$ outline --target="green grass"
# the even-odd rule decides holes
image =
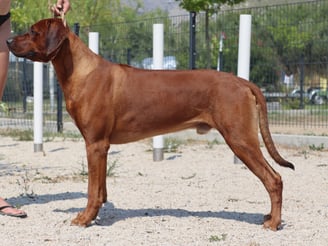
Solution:
[[[176,138],[169,137],[164,139],[164,151],[167,153],[177,153],[180,146],[184,144],[185,142],[186,141]]]
[[[219,235],[211,235],[209,239],[210,242],[216,242],[225,241],[227,237],[227,234],[223,234]]]
[[[33,139],[33,134],[32,130],[22,130],[12,129],[8,129],[2,130],[1,128],[0,133],[1,136],[10,137],[16,140],[21,141],[32,141]]]
[[[314,145],[316,144],[311,144],[309,147],[310,150],[317,151],[321,151],[325,149],[323,148],[325,148],[323,143],[322,143],[318,146]]]
[[[0,129],[0,135],[6,137],[10,137],[16,140],[21,141],[33,141],[33,132],[31,129],[27,130],[13,129]],[[61,133],[45,132],[43,133],[43,137],[45,142],[49,142],[53,141],[56,137],[63,138],[63,140],[79,140],[83,138],[79,132],[68,131],[68,132]]]

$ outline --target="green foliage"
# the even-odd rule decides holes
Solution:
[[[269,7],[258,9],[250,9],[241,11],[244,15],[246,13],[252,15],[251,67],[250,72],[250,79],[258,85],[264,87],[268,90],[278,90],[281,82],[280,77],[282,72],[290,72],[297,74],[300,70],[299,65],[302,54],[305,59],[305,64],[320,61],[313,72],[325,76],[327,72],[327,67],[325,66],[327,59],[327,49],[325,44],[328,40],[327,22],[327,18],[325,14],[328,10],[328,4],[322,0],[317,4],[298,4],[284,5],[277,7]],[[224,12],[219,12],[216,25],[210,29],[210,33],[214,33],[218,31],[223,31],[226,35],[224,42],[224,71],[232,72],[236,73],[237,69],[238,43],[239,11],[228,11]],[[213,57],[217,57],[218,41],[215,41],[216,46],[211,51]],[[212,59],[212,66],[216,60]]]
[[[92,24],[100,23],[116,20],[119,18],[120,0],[85,0],[83,1],[70,1],[71,5],[71,10],[67,13],[66,18],[69,24],[78,23],[82,26],[89,26]],[[54,4],[57,0],[48,1],[50,0],[41,0],[37,1],[33,0],[22,0],[18,1],[13,1],[11,8],[12,17],[12,21],[15,32],[20,32],[25,31],[32,24],[41,19],[47,18],[51,18],[53,15],[49,7],[49,3]]]
[[[203,62],[204,62],[206,68],[210,68],[211,66],[211,62],[212,58],[207,56],[210,55],[210,52],[211,49],[210,46],[209,20],[210,16],[219,11],[221,6],[222,5],[226,4],[231,6],[245,1],[246,0],[175,0],[180,2],[180,6],[188,11],[193,12],[198,12],[205,11],[205,32],[204,30],[205,38],[205,42],[203,43],[204,47],[202,47],[202,50],[204,50],[206,54],[206,58]]]
[[[108,159],[107,162],[107,167],[106,176],[109,177],[113,177],[115,176],[115,172],[114,172],[117,167],[118,160],[116,158],[115,160],[111,162]]]
[[[310,150],[317,151],[323,151],[324,149],[324,144],[322,143],[318,146],[314,145],[316,144],[311,144],[309,147]]]
[[[9,130],[5,129],[7,130],[1,130],[0,133],[1,136],[7,136],[11,137],[16,140],[21,141],[29,141],[33,140],[33,134],[32,130],[19,130],[15,129],[13,130]]]
[[[164,148],[166,153],[177,153],[180,146],[183,145],[184,142],[182,140],[174,138],[165,138]]]
[[[176,0],[176,1],[180,2],[180,6],[188,11],[197,12],[205,11],[210,13],[212,14],[218,11],[222,5],[226,4],[231,6],[246,1],[244,0]]]
[[[51,13],[48,6],[48,0],[41,0],[37,1],[31,0],[21,0],[19,1],[12,1],[11,10],[11,17],[12,23],[14,30],[18,33],[26,31],[27,28],[33,23],[41,19],[47,18],[51,18]]]
[[[307,29],[309,22],[312,22],[313,15],[311,15],[311,9],[306,5],[300,5],[300,6],[288,8],[284,8],[277,10],[275,10],[268,12],[267,27],[268,34],[272,39],[273,43],[280,58],[283,63],[286,63],[294,57],[296,56],[299,57],[299,54],[305,54],[309,44],[312,40],[312,36],[311,31]],[[289,18],[281,18],[288,15]]]
[[[121,17],[125,22],[110,22],[106,25],[93,26],[93,31],[98,31],[104,34],[101,39],[101,45],[102,55],[106,58],[115,62],[120,62],[127,63],[127,53],[129,49],[131,52],[131,59],[139,63],[146,57],[152,57],[152,24],[157,23],[163,23],[165,27],[170,26],[170,21],[166,13],[160,10],[157,10],[140,15],[137,10],[127,7],[121,7]],[[164,40],[165,50],[169,49],[170,41]],[[157,19],[160,15],[161,19]]]
[[[287,100],[283,100],[282,105],[285,110],[296,109],[300,109],[300,99],[285,99]]]
[[[67,13],[67,19],[69,23],[78,23],[82,26],[87,26],[96,25],[100,23],[111,22],[114,20],[120,20],[120,0],[85,0],[83,1],[71,1],[72,6],[72,10]]]
[[[275,7],[264,7],[260,9],[244,9],[240,11],[218,11],[222,4],[236,4],[242,2],[241,0],[177,0],[183,8],[189,11],[206,12],[197,14],[196,41],[197,58],[196,63],[196,68],[216,68],[218,55],[220,36],[221,31],[225,33],[223,56],[224,71],[237,73],[238,41],[239,15],[247,13],[252,15],[252,40],[250,80],[270,91],[280,89],[280,74],[288,67],[295,74],[299,72],[299,61],[302,54],[305,58],[305,63],[316,61],[314,73],[327,76],[327,45],[328,39],[327,18],[328,6],[327,1],[319,1],[315,4],[291,4]],[[88,31],[96,31],[100,33],[100,54],[106,58],[115,62],[127,63],[128,49],[132,59],[139,67],[142,59],[152,56],[152,23],[164,23],[165,28],[164,55],[174,55],[178,62],[178,69],[185,69],[189,67],[189,18],[181,19],[168,18],[166,11],[157,10],[141,14],[137,11],[142,7],[141,1],[136,2],[135,8],[121,5],[119,0],[86,0],[84,1],[71,1],[72,9],[66,16],[70,26],[77,22],[81,25],[80,36],[86,43]],[[12,23],[13,29],[16,33],[25,31],[30,24],[40,19],[50,17],[51,13],[48,9],[48,0],[35,1],[31,0],[22,0],[12,2]]]
[[[216,242],[225,241],[228,235],[224,233],[220,235],[211,235],[209,239],[209,242]]]

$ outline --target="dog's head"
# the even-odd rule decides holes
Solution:
[[[26,33],[7,40],[7,44],[10,51],[15,55],[19,57],[23,57],[34,61],[47,62],[53,60],[60,49],[62,44],[67,38],[69,32],[69,28],[65,26],[62,20],[58,18],[53,18],[51,19],[45,19],[38,22],[31,26],[30,30]]]

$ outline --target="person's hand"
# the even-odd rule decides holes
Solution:
[[[55,16],[61,16],[62,13],[66,14],[69,10],[70,8],[70,4],[69,0],[57,0],[57,3],[52,6],[51,9]]]

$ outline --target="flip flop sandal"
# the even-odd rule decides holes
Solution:
[[[10,208],[16,209],[16,208],[10,205],[8,205],[0,207],[0,215],[11,216],[11,217],[26,218],[27,216],[27,214],[26,213],[22,211],[21,213],[16,214],[10,213],[6,213],[2,211],[3,209]]]

